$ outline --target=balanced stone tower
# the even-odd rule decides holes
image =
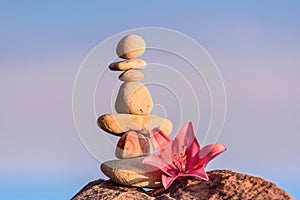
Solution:
[[[116,100],[115,105],[116,114],[106,114],[99,117],[98,122],[99,127],[106,132],[120,137],[115,151],[115,155],[118,159],[105,162],[101,165],[102,172],[115,182],[123,185],[130,186],[154,188],[161,187],[161,171],[150,166],[141,164],[144,158],[152,153],[152,146],[148,138],[150,131],[155,128],[158,128],[168,135],[172,132],[172,124],[170,120],[151,115],[151,111],[153,107],[153,103],[151,94],[146,86],[140,81],[145,77],[141,70],[147,67],[146,61],[137,58],[145,53],[146,47],[145,41],[139,35],[128,35],[120,40],[117,46],[116,51],[117,55],[124,60],[110,64],[109,69],[113,71],[125,71],[119,76],[119,80],[124,82],[120,87]]]

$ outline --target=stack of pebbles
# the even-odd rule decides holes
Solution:
[[[172,130],[172,124],[170,120],[150,115],[153,105],[152,97],[148,89],[144,84],[140,82],[144,77],[144,74],[140,71],[148,65],[143,59],[136,59],[145,52],[146,48],[145,42],[139,35],[128,35],[120,40],[116,48],[117,55],[125,60],[110,64],[109,69],[113,71],[125,71],[119,76],[119,80],[124,82],[120,87],[115,104],[115,109],[118,114],[106,114],[99,117],[98,124],[101,129],[109,133],[120,137],[116,149],[115,156],[120,159],[104,162],[101,166],[101,171],[112,180],[123,185],[141,187],[156,188],[161,186],[161,172],[154,168],[142,164],[142,160],[147,156],[152,153],[152,147],[148,137],[151,130],[155,128],[159,128],[167,134],[170,134]]]

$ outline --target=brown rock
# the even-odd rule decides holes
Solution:
[[[164,200],[173,199],[189,199],[208,200],[237,199],[246,200],[250,199],[261,200],[290,200],[295,199],[283,190],[279,188],[273,183],[264,180],[260,178],[234,172],[227,170],[216,170],[207,173],[210,179],[209,181],[204,181],[192,178],[187,179],[179,183],[177,180],[167,191],[162,188],[146,192],[142,188],[126,187],[116,184],[109,180],[106,181],[102,179],[97,180],[90,183],[86,186],[77,194],[71,200],[86,200],[91,199],[95,200],[104,199],[112,199],[116,200],[127,199],[145,200],[166,199]]]
[[[100,116],[98,119],[98,126],[103,130],[107,132],[117,136],[121,136],[126,132],[130,131],[130,130],[139,132],[147,136],[149,136],[148,135],[152,129],[157,128],[161,129],[165,134],[169,135],[172,131],[173,126],[171,121],[167,119],[161,118],[156,116],[144,115],[119,114],[107,114]]]
[[[113,160],[105,162],[101,165],[101,171],[113,181],[122,185],[129,186],[141,187],[154,188],[158,188],[162,186],[161,181],[161,172],[158,168],[150,167],[152,166],[142,164],[142,162],[145,157],[141,157],[137,158],[133,158],[118,160]]]
[[[138,157],[150,155],[152,151],[152,147],[150,142],[148,138],[147,138],[143,135],[137,132],[133,131],[130,131],[126,133],[119,139],[115,153],[116,158],[124,159]]]
[[[139,59],[133,59],[129,60],[126,60],[113,63],[109,65],[109,69],[113,71],[124,71],[132,69],[145,69],[147,65],[146,61]]]
[[[116,100],[115,104],[115,108],[118,113],[124,113],[142,115],[149,115],[153,107],[153,104],[152,97],[147,87],[143,84],[139,82],[124,82],[120,87]]]

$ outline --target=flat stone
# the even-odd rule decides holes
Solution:
[[[145,69],[147,65],[146,61],[145,61],[141,59],[130,59],[132,60],[127,60],[115,62],[109,65],[109,69],[113,71],[124,71],[132,69]]]
[[[117,55],[121,58],[127,59],[131,59],[136,58],[140,56],[144,53],[146,49],[146,45],[144,39],[139,36],[135,34],[130,34],[132,35],[128,35],[121,39],[117,45],[116,51]]]
[[[127,82],[138,81],[142,80],[144,78],[144,74],[140,71],[142,70],[138,70],[130,69],[132,70],[128,70],[124,72],[119,76],[119,80]]]
[[[130,131],[126,133],[119,139],[115,153],[115,157],[122,159],[132,158],[136,157],[147,156],[152,153],[152,147],[150,142],[149,139],[144,136],[144,135],[134,131]]]
[[[121,85],[116,99],[115,106],[116,111],[119,113],[135,114],[142,115],[149,115],[153,107],[153,102],[152,97],[147,87],[143,84],[139,82],[126,82]]]
[[[119,160],[113,160],[105,162],[101,165],[101,171],[113,181],[122,185],[128,186],[141,187],[153,188],[157,188],[162,186],[161,181],[161,172],[158,168],[150,167],[152,166],[142,164],[142,162],[145,157],[138,158],[134,158]]]
[[[165,134],[169,135],[172,131],[173,126],[171,121],[167,119],[161,118],[156,116],[144,115],[119,114],[107,114],[100,116],[98,119],[98,124],[101,129],[105,131],[114,135],[121,136],[126,132],[130,131],[131,130],[139,132],[145,135],[146,136],[148,136],[151,130],[155,128],[158,128],[162,130]]]

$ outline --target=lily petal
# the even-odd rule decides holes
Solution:
[[[199,167],[194,169],[190,171],[188,175],[198,178],[205,180],[209,180],[209,179],[205,171],[205,167],[202,165],[203,166],[199,166]]]
[[[173,163],[172,150],[172,139],[167,136],[164,132],[157,128],[156,128],[152,130],[150,136],[152,142],[156,150],[159,157],[160,158],[168,165],[171,163]]]
[[[163,161],[156,155],[151,155],[149,156],[144,159],[143,158],[142,164],[150,165],[154,167],[156,167],[160,169],[164,167],[165,163],[163,163]]]
[[[172,153],[176,155],[181,155],[179,154],[184,153],[186,156],[186,169],[189,170],[193,168],[199,161],[199,156],[200,146],[195,135],[192,124],[191,122],[187,122],[179,132],[176,137],[172,144]]]
[[[174,172],[176,170],[175,165],[174,167],[172,163],[167,163],[158,156],[156,155],[151,155],[147,157],[142,161],[142,164],[149,165],[158,168],[162,171],[170,176],[174,174],[171,173]]]
[[[204,174],[188,174],[182,173],[177,176],[179,177],[194,177],[198,179],[205,180],[205,181],[209,180],[209,179],[206,173]]]
[[[188,147],[186,153],[187,158],[186,159],[186,170],[189,170],[193,168],[199,162],[199,158],[200,146],[199,144],[196,136],[193,129],[192,123],[189,124],[188,135],[189,139],[193,141],[191,143]]]
[[[163,174],[162,177],[162,181],[163,185],[165,188],[166,190],[177,178],[182,177],[193,177],[204,180],[209,180],[209,179],[206,173],[204,168],[202,168],[202,169],[196,172],[195,170],[193,174],[179,173],[177,175],[167,176]]]
[[[162,183],[165,189],[169,188],[172,183],[179,177],[177,176],[167,176],[163,174],[162,177]]]
[[[174,160],[172,159],[174,159],[172,149],[172,143],[168,145],[165,148],[159,152],[158,155],[163,161],[164,159],[164,162],[170,164],[171,162],[172,164]]]
[[[184,149],[185,151],[189,148],[191,148],[190,152],[193,154],[194,154],[198,151],[197,150],[199,151],[200,147],[198,143],[194,133],[192,124],[191,122],[187,122],[181,129],[178,133],[175,139],[172,144],[172,153],[178,155],[180,155],[181,152],[182,154]]]
[[[157,128],[155,128],[151,131],[150,136],[151,140],[155,148],[158,153],[163,150],[166,146],[172,143],[172,139],[167,136],[164,132]]]
[[[200,165],[204,165],[205,166],[213,159],[220,154],[226,151],[226,147],[224,145],[220,144],[213,144],[205,146],[200,150],[199,156],[201,160],[199,163]]]

